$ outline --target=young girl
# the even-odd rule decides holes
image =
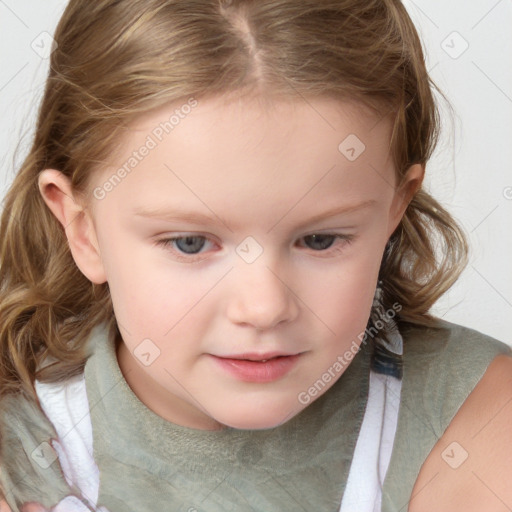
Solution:
[[[430,307],[454,283],[466,260],[467,242],[451,215],[420,186],[438,135],[439,117],[417,32],[399,0],[308,0],[123,0],[71,0],[60,22],[33,146],[7,194],[0,229],[0,479],[3,511],[294,511],[501,510],[512,505],[509,477],[512,363],[510,346],[475,331],[431,316]]]

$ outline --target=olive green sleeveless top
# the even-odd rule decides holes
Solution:
[[[483,376],[491,361],[497,356],[503,354],[512,356],[512,348],[506,344],[472,329],[445,321],[439,320],[436,329],[416,326],[401,326],[400,331],[404,341],[402,393],[400,403],[397,429],[391,457],[383,487],[382,500],[382,512],[406,511],[414,485],[423,463],[465,400]]]
[[[84,371],[93,435],[93,456],[101,474],[97,505],[111,512],[140,512],[152,510],[223,512],[228,511],[286,512],[293,511],[337,512],[340,507],[368,398],[371,352],[371,343],[363,344],[347,369],[330,389],[288,422],[272,429],[203,431],[180,426],[165,420],[146,407],[130,389],[117,364],[113,334],[100,325],[90,334],[91,352]],[[382,512],[406,511],[412,490],[422,464],[462,404],[481,378],[493,358],[500,354],[512,354],[508,345],[470,329],[440,320],[435,328],[402,325],[399,330],[403,338],[403,367],[402,390],[395,441],[382,492]],[[12,509],[30,501],[38,502],[49,508],[70,495],[81,496],[77,489],[65,481],[57,459],[45,467],[37,461],[37,452],[51,451],[50,441],[58,436],[38,405],[11,394],[0,403],[0,482]]]
[[[91,407],[91,420],[96,432],[94,440],[94,458],[103,474],[100,483],[98,502],[111,512],[153,510],[226,512],[231,509],[238,512],[271,511],[294,512],[298,510],[333,511],[339,508],[365,409],[368,392],[370,364],[370,344],[366,344],[357,354],[343,374],[330,390],[287,422],[275,428],[256,430],[227,429],[215,431],[199,430],[176,425],[153,413],[130,392],[113,355],[113,343],[101,346],[84,370]]]

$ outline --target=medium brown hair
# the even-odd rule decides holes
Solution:
[[[326,97],[359,102],[384,118],[391,113],[393,126],[390,149],[395,165],[398,185],[412,163],[425,165],[437,143],[440,121],[432,90],[438,90],[426,71],[421,41],[411,20],[400,0],[174,0],[70,0],[55,32],[58,48],[51,55],[49,75],[39,111],[33,144],[7,192],[0,228],[0,395],[14,390],[35,397],[34,378],[43,382],[58,381],[82,372],[88,354],[85,344],[93,327],[105,320],[111,329],[117,329],[108,284],[92,284],[76,266],[63,228],[44,202],[37,185],[38,173],[47,168],[57,169],[70,178],[76,196],[88,198],[91,174],[109,159],[127,124],[148,110],[168,103],[250,91],[297,99]],[[399,321],[427,325],[433,321],[428,309],[455,282],[466,260],[467,247],[464,235],[448,212],[421,188],[410,202],[402,221],[391,237],[383,257],[380,276],[384,284],[384,304],[401,303]],[[36,371],[47,356],[54,363]]]

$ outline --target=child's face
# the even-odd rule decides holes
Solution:
[[[152,111],[133,124],[113,165],[94,177],[95,198],[92,207],[101,264],[107,279],[122,337],[118,359],[125,378],[139,398],[157,414],[180,425],[209,430],[226,425],[238,428],[269,428],[287,421],[332,386],[346,368],[360,341],[368,320],[383,250],[405,207],[394,188],[394,171],[388,148],[391,132],[390,120],[367,116],[353,104],[341,104],[329,99],[275,103],[275,110],[248,99],[228,104],[210,99],[181,109],[179,105]],[[282,362],[233,364],[219,358],[226,356],[261,355],[271,352],[300,355]],[[311,220],[337,207],[348,211],[318,221]],[[137,214],[136,210],[162,210],[155,218]],[[206,215],[210,220],[191,221],[184,213]],[[177,236],[187,237],[165,246],[158,241]],[[163,129],[176,109],[180,113]],[[367,146],[363,152],[353,134]],[[124,173],[117,171],[127,162]]]

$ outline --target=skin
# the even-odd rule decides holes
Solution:
[[[512,510],[511,462],[512,458],[512,436],[510,428],[512,421],[512,356],[500,355],[492,361],[482,378],[465,401],[423,464],[412,492],[408,512],[453,512],[462,510],[466,512],[506,512]],[[450,455],[455,464],[449,465],[442,456],[443,452]],[[467,458],[458,466],[463,450],[467,453]],[[454,442],[459,444],[452,450],[445,451]]]
[[[96,283],[108,282],[122,339],[117,356],[120,368],[132,390],[147,407],[169,421],[191,428],[214,430],[228,426],[244,429],[270,428],[282,424],[308,406],[298,401],[298,394],[309,388],[366,329],[384,246],[398,224],[410,197],[420,184],[424,172],[420,165],[412,167],[406,185],[397,192],[388,147],[391,134],[391,122],[363,112],[361,107],[325,99],[308,102],[267,101],[253,96],[242,101],[204,100],[103,199],[93,200],[89,208],[81,212],[67,180],[55,170],[46,170],[38,181],[46,202],[64,226],[76,264],[88,279]],[[209,356],[274,351],[302,354],[297,365],[286,376],[269,383],[242,382],[226,372]],[[96,172],[91,189],[103,185],[137,148],[141,147],[154,128],[171,116],[176,104],[149,112],[132,124],[110,166]],[[131,212],[138,207],[157,207],[205,213],[213,218],[212,225],[140,217]],[[183,254],[183,246],[156,246],[156,240],[183,235],[207,237],[202,248],[195,240],[196,255]],[[334,239],[330,250],[305,245],[304,236],[323,232],[354,236],[352,243]],[[338,144],[353,132],[366,144],[366,150],[352,163],[338,149]],[[133,353],[142,340],[149,338],[161,353],[149,366],[144,366]],[[262,247],[263,253],[249,265],[235,250],[250,235]],[[371,200],[373,205],[312,224],[310,219],[334,207],[358,205]],[[322,391],[329,389],[337,379],[332,379]]]
[[[54,168],[40,173],[39,187],[44,200],[64,227],[75,262],[87,278],[96,283],[108,282],[122,337],[117,356],[122,373],[135,394],[151,411],[176,424],[199,429],[218,429],[228,425],[239,428],[263,428],[277,426],[307,407],[296,399],[346,350],[366,326],[384,245],[400,221],[407,204],[423,180],[423,167],[411,166],[403,186],[397,188],[388,151],[390,124],[363,111],[359,105],[325,100],[276,104],[274,109],[255,101],[225,103],[204,100],[111,192],[85,209],[73,194],[68,180]],[[270,383],[243,383],[219,370],[207,355],[273,350],[304,353],[295,369],[282,378]],[[511,358],[505,358],[506,369],[497,364],[493,362],[450,426],[459,434],[467,431],[476,414],[503,383],[502,400],[510,394]],[[93,186],[102,185],[161,120],[167,119],[175,106],[150,112],[135,122],[112,166],[98,171]],[[175,206],[214,215],[215,224],[201,225],[136,218],[130,208],[144,206]],[[190,263],[178,259],[179,249],[154,245],[155,239],[197,232],[213,240],[202,248],[200,258]],[[303,242],[307,234],[322,233],[354,234],[353,242],[341,244],[339,252],[314,250]],[[309,219],[335,205],[351,205],[373,199],[373,206],[309,225]],[[353,163],[337,150],[339,143],[354,132],[367,147]],[[234,250],[248,236],[255,237],[264,252],[249,265]],[[160,348],[160,356],[145,367],[132,352],[145,337]],[[409,511],[436,510],[435,493],[418,492]],[[435,447],[421,471],[414,490],[441,467]],[[455,506],[463,502],[450,489],[460,488],[453,478],[443,487]],[[487,441],[482,435],[479,446],[484,455]]]

